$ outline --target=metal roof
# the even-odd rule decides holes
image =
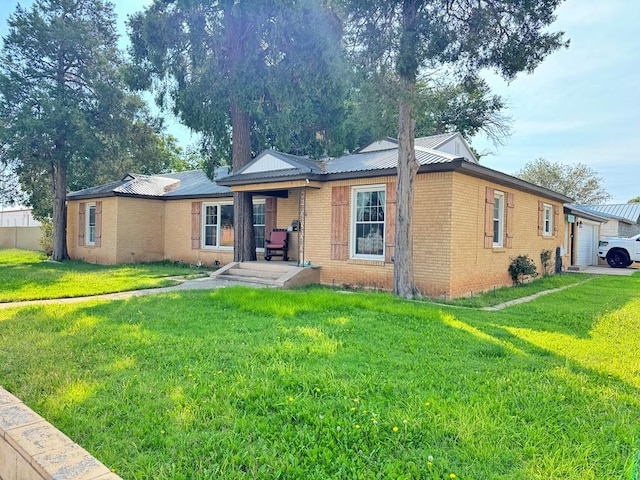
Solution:
[[[633,224],[640,223],[640,203],[628,203],[626,204],[596,205],[580,205],[580,207],[601,215],[605,215],[617,219],[626,221]]]
[[[220,185],[210,180],[202,170],[188,171],[150,176],[137,174],[128,174],[120,180],[115,182],[85,189],[68,194],[66,198],[73,199],[96,198],[111,196],[133,196],[157,198],[174,198],[204,196],[227,196],[232,194],[230,188]],[[215,177],[220,180],[229,174],[229,167],[218,167],[215,172]]]
[[[356,153],[330,160],[325,163],[325,169],[326,173],[339,173],[378,170],[393,168],[397,168],[399,151],[397,147],[393,149],[374,151],[362,153]],[[458,158],[447,153],[425,148],[416,148],[415,154],[417,162],[421,165],[426,165],[440,163],[446,163]]]

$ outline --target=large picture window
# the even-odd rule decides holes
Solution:
[[[352,205],[352,218],[351,233],[352,256],[384,260],[385,217],[386,197],[385,186],[367,187],[353,188]]]

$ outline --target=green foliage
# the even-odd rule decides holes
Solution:
[[[347,295],[326,289],[296,291],[238,288],[185,292],[110,302],[94,302],[0,310],[0,376],[2,384],[124,478],[176,479],[181,478],[372,478],[477,479],[623,478],[640,436],[636,353],[640,348],[640,277],[605,277],[496,313],[402,301],[383,294],[353,292]]]
[[[612,197],[603,187],[603,178],[599,176],[597,172],[590,167],[582,163],[570,164],[564,164],[560,162],[552,162],[543,158],[539,158],[526,164],[520,171],[516,172],[515,176],[532,183],[536,184],[565,195],[573,199],[576,204],[602,204]]]
[[[18,6],[8,21],[8,29],[0,55],[0,116],[3,124],[0,130],[0,142],[5,150],[0,162],[11,165],[17,175],[37,218],[51,217],[54,225],[54,257],[66,258],[65,240],[64,201],[68,189],[75,190],[117,179],[129,171],[156,173],[165,169],[169,161],[161,133],[162,125],[150,115],[143,100],[126,90],[122,76],[123,61],[117,46],[117,37],[113,5],[99,0],[43,0],[35,3],[28,9]]]
[[[542,250],[540,255],[541,263],[543,271],[543,277],[553,272],[553,268],[552,259],[554,258],[554,254],[552,250],[547,249]]]
[[[444,78],[432,78],[428,81],[422,79],[417,82],[415,94],[415,137],[434,135],[456,131],[469,139],[481,130],[497,144],[504,143],[510,134],[510,119],[502,113],[505,106],[504,100],[500,97],[492,94],[486,82],[478,78],[469,78],[462,82],[457,82]],[[352,92],[348,110],[348,129],[347,148],[352,150],[385,137],[397,138],[398,120],[398,91],[395,79],[378,75],[365,75]]]
[[[40,239],[40,245],[43,251],[47,257],[51,257],[53,250],[53,224],[50,218],[47,217],[40,220],[41,224],[41,229],[42,235]],[[0,252],[0,258],[3,256]]]
[[[342,123],[346,68],[341,64],[340,25],[326,4],[308,0],[297,2],[289,0],[268,3],[242,0],[233,2],[196,0],[191,2],[156,0],[150,7],[130,19],[132,56],[136,63],[128,72],[130,83],[139,89],[154,89],[158,105],[169,106],[185,125],[202,134],[211,158],[218,161],[231,157],[231,135],[240,125],[233,125],[230,113],[233,104],[249,116],[251,150],[255,155],[265,148],[276,148],[285,152],[317,157],[336,148],[334,144],[342,144]]]
[[[508,271],[513,281],[514,285],[521,285],[525,276],[534,277],[537,275],[537,268],[533,260],[528,255],[519,255],[511,260]]]
[[[640,196],[636,197],[635,197],[629,200],[628,203],[640,203]]]

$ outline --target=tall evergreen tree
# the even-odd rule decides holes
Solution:
[[[155,89],[159,105],[169,105],[185,125],[203,134],[212,152],[224,160],[230,152],[234,172],[246,165],[255,153],[268,146],[292,153],[318,155],[331,150],[335,125],[341,122],[343,93],[339,59],[340,24],[315,0],[270,0],[156,0],[151,6],[131,19],[132,56],[139,65],[131,77],[139,88]],[[256,256],[253,232],[252,197],[250,193],[235,193],[234,198],[234,256],[236,261],[254,260]]]
[[[140,158],[136,151],[142,138],[153,138],[159,131],[140,100],[125,91],[121,73],[122,62],[118,48],[113,5],[101,0],[37,0],[29,10],[18,6],[8,21],[9,30],[0,53],[0,115],[5,126],[0,133],[0,140],[6,147],[6,161],[14,165],[30,204],[40,217],[52,215],[54,231],[53,259],[67,259],[66,234],[66,195],[70,184],[78,188],[92,185],[99,170],[118,171],[117,165],[130,166]]]
[[[397,199],[394,280],[394,294],[411,297],[416,291],[413,275],[413,251],[412,233],[413,183],[418,170],[414,147],[415,125],[416,88],[422,68],[440,65],[455,65],[457,71],[473,75],[481,68],[493,68],[509,79],[522,71],[532,71],[550,53],[566,44],[561,33],[548,32],[546,28],[553,22],[555,9],[562,0],[517,1],[507,0],[485,0],[474,2],[463,0],[341,0],[348,17],[347,30],[355,55],[359,57],[365,70],[380,74],[395,74],[399,93],[398,124],[399,156],[397,172]]]

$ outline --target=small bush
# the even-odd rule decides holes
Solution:
[[[525,255],[520,255],[512,259],[508,269],[508,270],[515,286],[516,285],[522,284],[522,281],[525,276],[537,276],[537,269],[535,264],[529,256]]]
[[[552,261],[553,251],[549,249],[546,249],[541,251],[540,257],[543,271],[543,275],[545,276],[551,273],[552,265]]]
[[[53,253],[53,221],[49,218],[45,218],[41,220],[41,229],[42,235],[40,239],[40,244],[46,256],[51,257]]]

